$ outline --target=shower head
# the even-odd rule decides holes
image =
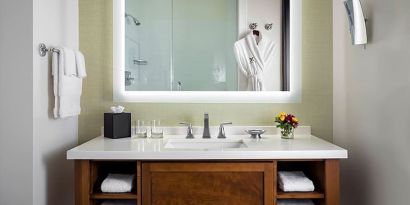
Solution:
[[[127,13],[125,13],[125,18],[131,18],[133,22],[136,26],[140,26],[142,24],[137,20],[139,19],[137,19],[133,16]]]

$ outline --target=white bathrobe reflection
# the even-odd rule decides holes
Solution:
[[[271,90],[264,85],[264,78],[266,79],[264,75],[264,71],[268,65],[271,66],[273,60],[275,48],[275,43],[266,37],[262,36],[262,32],[256,31],[252,31],[244,38],[236,42],[234,46],[235,55],[239,68],[243,73],[247,79],[247,91],[266,91]]]

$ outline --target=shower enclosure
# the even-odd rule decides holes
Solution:
[[[156,0],[125,0],[125,70],[130,73],[130,79],[125,80],[127,91],[156,91],[171,90],[173,81],[172,66],[172,1]]]
[[[237,0],[125,0],[125,68],[126,74],[125,85],[126,91],[238,91],[238,71],[233,51],[233,47],[238,35]]]

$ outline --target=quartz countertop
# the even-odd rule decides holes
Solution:
[[[176,149],[166,146],[169,141],[176,140],[190,142],[190,139],[185,139],[183,135],[169,135],[162,139],[137,139],[133,138],[113,139],[105,138],[101,136],[91,140],[68,151],[67,152],[67,159],[72,160],[275,160],[294,160],[323,159],[343,159],[348,157],[347,150],[314,136],[310,135],[296,135],[294,139],[289,140],[281,139],[279,135],[266,135],[261,139],[252,139],[245,135],[240,135],[230,136],[226,139],[203,139],[197,138],[195,142],[219,142],[240,141],[246,146],[238,148],[204,149]]]

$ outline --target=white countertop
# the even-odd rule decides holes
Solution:
[[[198,138],[193,140],[198,142],[210,140],[208,142],[235,141],[242,141],[246,146],[240,148],[218,149],[208,150],[180,149],[166,148],[166,143],[173,140],[185,140],[189,143],[190,139],[184,139],[184,135],[169,135],[162,139],[134,139],[130,138],[118,139],[111,139],[99,137],[67,151],[67,159],[72,160],[229,160],[248,160],[297,159],[301,160],[308,159],[346,159],[348,155],[346,150],[319,138],[311,135],[296,135],[295,139],[289,140],[281,139],[279,135],[265,135],[261,140],[251,139],[246,135],[239,135],[229,136],[227,140],[215,139],[202,139]]]

